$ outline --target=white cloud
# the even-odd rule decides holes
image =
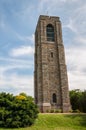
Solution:
[[[80,0],[74,0],[68,1],[70,0],[60,0],[63,2],[76,2]]]
[[[70,22],[66,25],[64,25],[62,26],[70,29],[70,30],[76,33],[78,32],[76,26],[74,22],[75,22],[75,20],[70,18],[69,21]]]
[[[29,71],[32,70],[33,70],[33,64],[32,62],[28,60],[29,61],[23,60],[13,59],[9,58],[11,59],[0,58],[0,60],[3,64],[2,60],[3,61],[6,63],[4,65],[0,65],[0,87],[1,85],[0,89],[1,93],[2,91],[9,92],[10,92],[14,94],[19,94],[17,93],[23,92],[27,93],[29,95],[33,96],[33,78],[32,74],[29,74],[30,73]],[[21,69],[26,71],[28,70],[28,74],[26,74],[28,75],[21,73],[21,75],[16,72]]]
[[[81,36],[77,36],[75,39],[76,42],[82,44],[86,44],[86,38]]]
[[[86,86],[86,59],[85,61],[86,53],[86,47],[82,47],[74,46],[71,48],[67,48],[66,51],[66,59],[68,67],[68,71],[69,83],[70,89],[77,89],[75,88],[79,89],[84,90]]]
[[[9,67],[10,63],[12,66],[15,65],[24,65],[25,67],[25,65],[29,67],[30,64],[32,67],[33,63],[33,60],[26,60],[20,59],[10,58],[6,58],[0,57],[0,61],[3,63],[4,62],[7,67],[7,63]]]
[[[79,89],[84,90],[86,86],[86,59],[85,61],[86,53],[86,37],[85,39],[86,33],[86,13],[85,15],[86,10],[86,6],[85,2],[83,2],[79,4],[79,2],[77,3],[77,7],[73,9],[69,17],[66,18],[68,18],[66,22],[64,21],[63,29],[65,30],[65,28],[67,28],[71,30],[69,31],[73,33],[68,34],[68,32],[66,35],[69,42],[70,40],[70,45],[67,44],[66,47],[67,47],[66,50],[66,58],[68,69],[68,73],[69,85],[70,89]]]
[[[31,76],[19,76],[15,74],[14,74],[9,77],[5,77],[4,75],[1,79],[0,77],[0,86],[2,86],[2,88],[0,88],[0,91],[12,92],[14,94],[18,94],[22,92],[24,92],[28,94],[29,95],[33,96],[33,77]]]
[[[18,39],[25,42],[29,42],[30,41],[32,43],[34,43],[34,34],[33,34],[30,36],[21,36],[20,34],[16,33],[15,33]]]
[[[69,86],[70,90],[76,89],[85,90],[86,90],[86,86],[85,88],[86,84],[86,73],[85,75],[78,72],[73,71],[75,72],[72,71],[70,72],[68,72],[69,82]]]
[[[11,50],[10,55],[14,57],[18,57],[24,55],[30,55],[34,53],[34,48],[30,46],[20,46],[22,47]]]
[[[82,5],[77,7],[77,8],[72,11],[72,13],[68,19],[69,19],[69,23],[66,25],[64,26],[67,27],[73,31],[78,35],[84,35],[86,32],[86,28],[85,30],[86,26],[86,13],[85,15],[86,9],[86,4],[82,4]]]
[[[58,15],[59,11],[60,8],[60,11],[63,10],[63,15],[64,13],[64,9],[65,7],[69,9],[69,8],[67,5],[71,6],[71,4],[76,4],[74,3],[78,1],[79,2],[81,1],[79,0],[70,0],[72,1],[68,0],[42,0],[39,2],[38,11],[41,12],[42,12],[46,14],[47,16],[47,10],[49,14],[56,14],[57,13]],[[71,10],[67,10],[69,11]],[[45,13],[45,11],[46,11],[46,12]],[[62,14],[61,13],[61,15],[62,15]]]

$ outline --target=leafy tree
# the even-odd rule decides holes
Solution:
[[[83,93],[82,91],[82,102],[83,112],[85,112],[86,114],[86,89]]]
[[[83,92],[78,89],[74,90],[71,90],[70,93],[70,100],[72,107],[73,110],[77,110],[77,109],[81,111],[82,112],[86,112],[86,91]]]
[[[8,128],[12,127],[10,128],[19,127],[24,127],[32,125],[37,117],[38,113],[38,109],[36,105],[34,104],[33,99],[32,97],[25,95],[27,94],[21,93],[20,95],[14,96],[12,94],[6,93],[8,94],[4,93],[0,93],[0,126],[3,127],[10,127]]]

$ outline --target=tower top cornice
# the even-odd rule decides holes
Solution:
[[[50,20],[51,19],[52,20],[59,21],[60,18],[56,16],[52,16],[44,15],[40,15],[39,18],[39,20]]]

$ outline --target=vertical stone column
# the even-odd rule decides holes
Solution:
[[[62,104],[62,108],[63,112],[69,112],[70,108],[70,102],[69,95],[68,84],[67,69],[65,62],[65,56],[64,47],[62,41],[63,41],[62,38],[62,34],[61,23],[57,23],[56,27],[57,25],[57,30],[59,30],[57,37],[57,48],[58,52],[59,66],[60,82],[61,92]]]

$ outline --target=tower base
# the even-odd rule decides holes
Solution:
[[[48,111],[46,110],[51,110],[51,104],[49,103],[39,103],[41,104],[37,104],[39,108],[40,112],[45,113]]]
[[[36,105],[38,106],[40,112],[43,113],[45,113],[49,111],[50,113],[50,110],[61,110],[62,113],[68,113],[71,109],[70,104],[66,104],[66,102],[63,106],[59,105],[60,106],[54,105],[53,106],[49,103],[41,103]]]
[[[65,104],[67,103],[63,104],[62,109],[63,114],[64,113],[68,113],[71,109],[71,108],[70,104]]]

